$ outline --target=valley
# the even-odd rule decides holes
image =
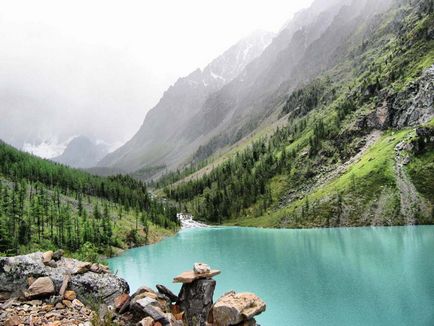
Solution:
[[[10,26],[19,27],[17,36],[0,35],[7,57],[8,78],[0,82],[2,120],[0,147],[0,323],[9,326],[33,325],[50,326],[178,326],[337,325],[432,325],[434,224],[434,0],[308,0],[304,5],[283,3],[271,5],[248,3],[249,8],[225,7],[225,20],[211,26],[221,4],[172,3],[171,12],[151,2],[74,5],[85,22],[79,28],[57,13],[65,3],[30,18],[20,14]],[[255,21],[283,5],[304,10],[289,12],[284,24],[274,33],[259,29],[233,43],[242,22]],[[45,33],[45,19],[65,34]],[[87,15],[92,18],[89,30],[84,26]],[[236,11],[237,25],[230,19]],[[253,17],[255,7],[260,15]]]

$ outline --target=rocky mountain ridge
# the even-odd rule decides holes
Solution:
[[[190,162],[197,162],[205,159],[221,148],[236,142],[269,122],[269,116],[275,116],[287,96],[299,86],[305,84],[346,57],[350,52],[354,42],[362,37],[357,32],[376,19],[378,15],[388,10],[393,0],[378,1],[368,0],[359,1],[349,0],[339,0],[327,2],[317,0],[307,9],[297,14],[276,36],[262,54],[247,64],[241,72],[218,89],[203,95],[199,101],[193,100],[195,104],[184,102],[185,106],[177,104],[176,110],[182,112],[186,110],[191,113],[177,118],[177,124],[168,130],[161,126],[170,125],[175,116],[170,114],[163,114],[164,110],[158,106],[150,113],[141,129],[130,142],[104,160],[99,164],[120,168],[139,169],[145,166],[161,166],[165,169],[172,170]],[[150,123],[152,115],[161,117],[158,122],[154,119],[153,125],[159,125],[161,133],[156,137]],[[153,137],[167,139],[165,143],[155,141]],[[196,71],[190,78],[198,75]],[[143,149],[153,147],[152,151]]]
[[[267,47],[274,35],[263,31],[258,31],[240,41],[214,60],[202,70],[198,69],[185,77],[178,79],[176,83],[167,90],[157,105],[148,113],[142,126],[135,136],[123,146],[100,161],[98,166],[105,167],[118,168],[127,172],[131,172],[145,167],[160,166],[174,166],[175,162],[180,163],[197,148],[185,135],[190,132],[188,124],[192,117],[196,115],[209,95],[218,90],[231,81],[253,60]]]

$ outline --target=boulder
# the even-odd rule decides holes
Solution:
[[[156,285],[158,292],[166,296],[171,302],[175,302],[178,301],[178,296],[177,296],[169,289],[163,285]]]
[[[47,296],[55,293],[55,289],[54,284],[50,277],[41,277],[37,279],[36,279],[28,289],[28,290],[24,292],[25,297],[28,298],[43,296]]]
[[[54,261],[58,261],[63,257],[64,253],[65,252],[61,249],[60,249],[56,251],[55,251],[52,258]]]
[[[27,283],[28,279],[46,276],[51,278],[54,283],[56,289],[60,289],[64,280],[64,275],[71,275],[68,284],[69,289],[75,291],[78,297],[84,299],[89,296],[102,303],[109,305],[113,305],[115,298],[121,294],[129,292],[129,287],[126,281],[110,273],[105,274],[101,274],[90,272],[85,272],[78,274],[73,274],[83,262],[73,259],[64,257],[57,261],[57,268],[53,268],[45,266],[42,259],[43,253],[40,252],[27,255],[12,257],[0,257],[0,292],[6,292],[19,295],[20,291],[25,291],[28,287]],[[84,263],[84,266],[92,266],[88,263]]]
[[[142,317],[151,317],[154,321],[159,322],[163,325],[170,325],[170,321],[165,314],[158,305],[157,301],[151,298],[146,297],[141,299],[136,300],[133,304],[133,310]]]
[[[141,286],[143,287],[138,288],[131,297],[134,297],[141,294],[145,292],[149,292],[154,293],[156,292],[152,289],[146,286]]]
[[[204,263],[195,263],[193,267],[194,274],[195,273],[200,274],[209,273],[211,271],[210,266]]]
[[[216,281],[212,279],[197,279],[190,283],[183,284],[179,295],[179,299],[177,303],[182,311],[184,311],[186,323],[189,325],[205,326],[213,303],[213,296],[216,284]]]
[[[173,282],[176,283],[191,283],[196,280],[206,278],[210,278],[217,275],[221,273],[219,270],[210,270],[210,271],[203,273],[199,274],[194,272],[195,271],[187,271],[182,273],[174,278]]]
[[[84,307],[84,304],[80,301],[78,299],[74,299],[73,301],[72,299],[72,305],[75,307]]]
[[[49,263],[52,259],[53,255],[53,251],[46,251],[48,252],[44,252],[42,256],[43,263],[46,265],[50,264]]]
[[[253,319],[253,317],[265,311],[266,305],[259,297],[251,293],[236,293],[233,291],[225,294],[220,298],[216,302],[212,309],[213,323],[220,326],[235,325]]]
[[[76,265],[76,266],[72,273],[75,274],[82,274],[87,272],[90,271],[91,266],[92,264],[88,262],[78,262]]]

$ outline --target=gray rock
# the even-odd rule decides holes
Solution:
[[[159,322],[163,325],[170,325],[170,320],[166,316],[162,310],[158,306],[158,302],[151,298],[146,297],[136,301],[133,305],[133,310],[142,318],[146,317],[150,317],[154,320]]]
[[[204,263],[195,263],[193,267],[193,270],[195,273],[202,274],[210,272],[211,271],[210,266]]]
[[[185,318],[188,325],[201,326],[205,326],[207,322],[208,316],[213,304],[213,296],[216,284],[216,281],[212,279],[198,279],[190,283],[183,284],[179,296],[178,304],[185,313]]]
[[[166,296],[172,302],[177,302],[178,300],[178,296],[177,296],[169,289],[163,285],[156,285],[158,292]]]
[[[60,250],[55,251],[53,255],[52,259],[56,261],[60,260],[63,256],[64,255],[64,251],[62,249],[58,249]]]
[[[35,278],[47,276],[51,278],[57,290],[61,288],[65,274],[70,274],[77,269],[81,262],[77,260],[68,258],[62,258],[57,261],[57,268],[52,268],[43,264],[42,257],[42,252],[27,255],[12,257],[0,258],[0,292],[7,292],[16,295],[27,289],[27,281],[30,276]],[[129,293],[129,288],[128,283],[124,280],[112,274],[99,274],[91,272],[85,272],[82,274],[71,275],[68,288],[76,292],[84,302],[89,296],[93,299],[109,305],[113,304],[114,298],[123,293]]]
[[[361,130],[380,129],[385,130],[391,128],[401,129],[407,127],[414,127],[425,123],[434,117],[434,65],[422,72],[422,75],[401,92],[392,94],[385,92],[380,93],[378,97],[379,98],[376,109],[372,112],[362,117],[356,122],[356,126]]]

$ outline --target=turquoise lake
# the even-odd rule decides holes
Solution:
[[[208,228],[183,230],[173,237],[156,244],[126,251],[122,256],[110,259],[109,263],[111,270],[128,281],[132,291],[142,285],[153,286],[163,283],[177,293],[181,286],[172,282],[173,276],[192,268],[194,262],[204,262],[222,271],[221,275],[215,277],[217,284],[215,300],[222,294],[230,290],[253,292],[261,297],[267,304],[267,311],[256,319],[263,326],[280,325],[284,326],[353,325],[434,325],[434,226],[417,226],[415,227],[318,229],[300,230],[282,230],[232,227],[224,228]]]

